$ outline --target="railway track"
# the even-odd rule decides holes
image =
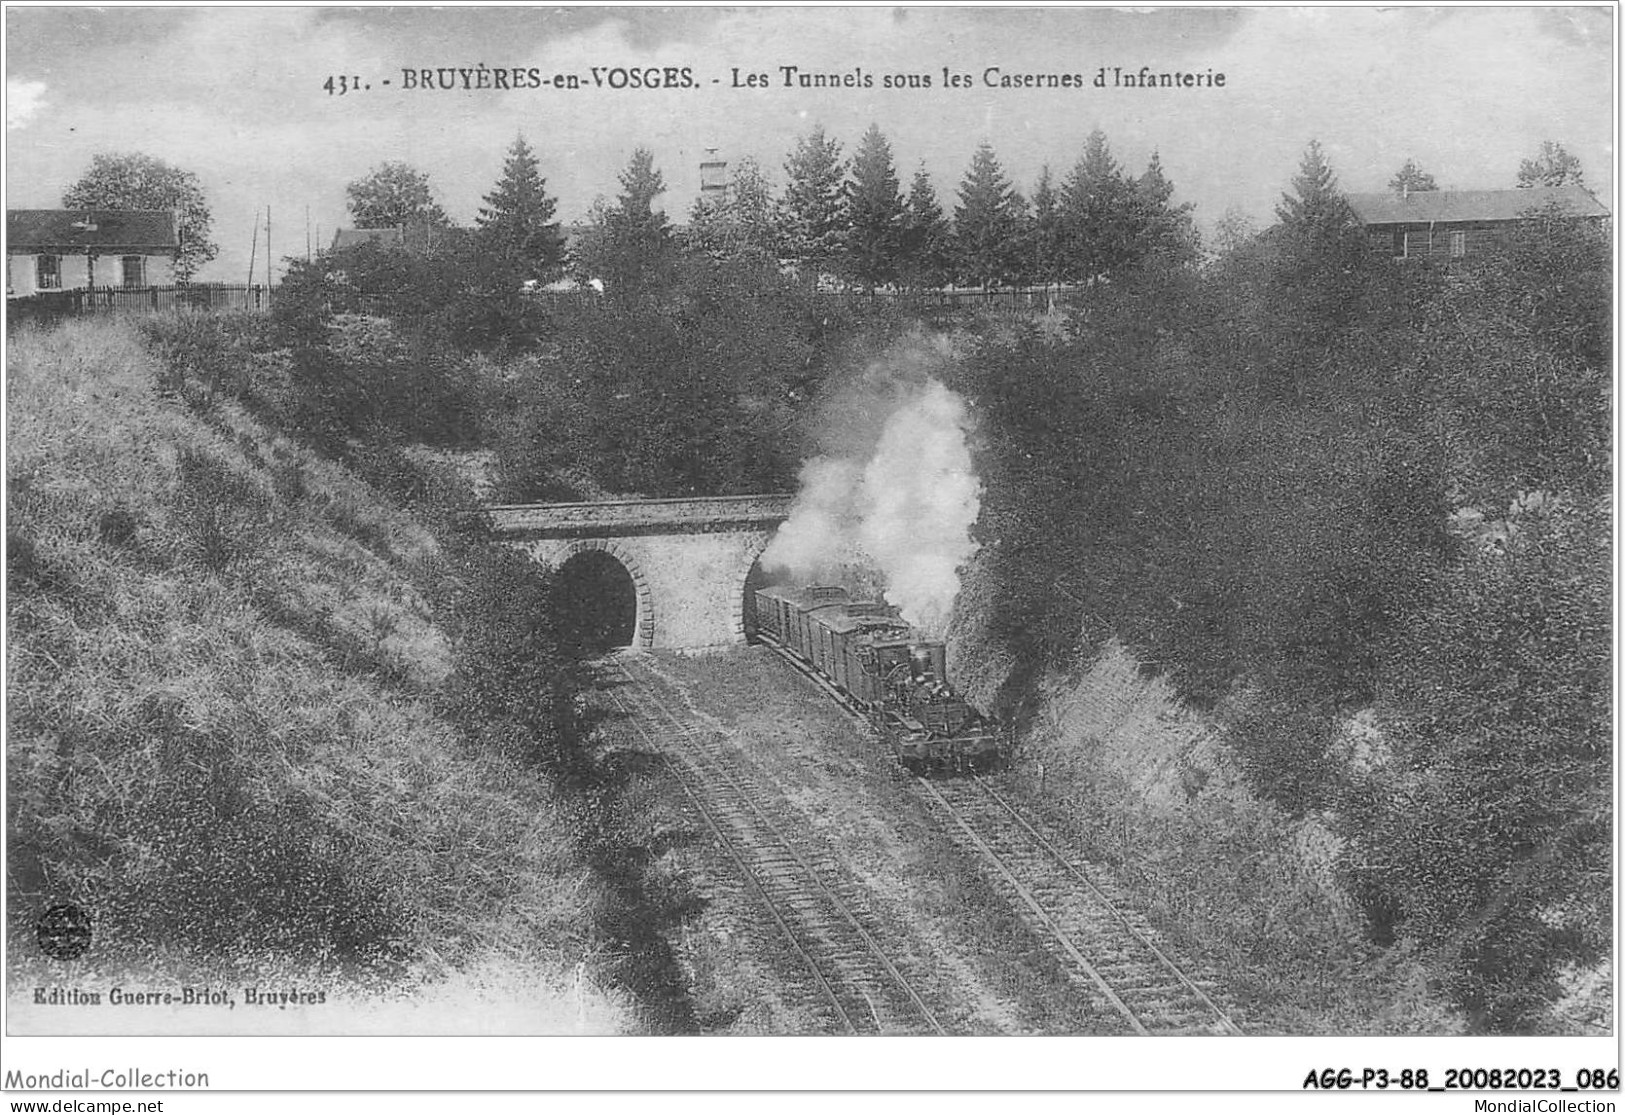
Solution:
[[[970,775],[951,779],[916,778],[925,795],[948,817],[962,845],[989,864],[995,883],[1012,899],[1018,915],[1060,958],[1075,980],[1117,1012],[1136,1034],[1241,1034],[1240,1030],[1197,981],[1171,960],[1152,940],[1147,927],[1112,901],[1086,873],[1040,832],[983,777]]]
[[[955,841],[990,868],[991,881],[1010,898],[1018,916],[1062,963],[1078,985],[1124,1019],[1134,1034],[1239,1034],[1243,1032],[1207,992],[1201,980],[1186,973],[1154,943],[1148,926],[1118,906],[1078,863],[1074,862],[980,775],[968,774],[944,779],[913,776],[923,795],[944,815]],[[833,696],[848,712],[868,726],[869,722],[844,694],[776,641],[764,639],[771,649],[803,675]]]
[[[943,1034],[947,1031],[921,993],[886,953],[882,931],[868,913],[861,887],[844,879],[824,848],[805,834],[805,822],[793,814],[775,791],[756,782],[723,747],[718,737],[674,710],[642,667],[613,658],[601,670],[621,683],[605,691],[649,748],[664,757],[696,814],[787,943],[800,974],[791,978],[791,988],[823,1015],[832,1028],[853,1034]],[[639,712],[653,715],[660,727],[652,731]]]

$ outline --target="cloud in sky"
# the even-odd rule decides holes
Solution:
[[[1519,160],[1554,138],[1582,159],[1590,183],[1606,198],[1613,187],[1611,8],[940,8],[460,8],[236,7],[8,10],[8,65],[14,84],[51,87],[49,100],[9,98],[8,125],[22,103],[29,126],[9,146],[8,185],[15,205],[52,205],[99,151],[142,150],[198,173],[215,206],[220,278],[244,273],[255,212],[274,208],[278,255],[304,247],[306,206],[325,241],[345,218],[343,186],[386,159],[402,159],[428,172],[452,216],[470,222],[501,170],[503,150],[521,130],[541,155],[544,175],[565,219],[580,219],[597,195],[617,192],[616,176],[636,146],[650,146],[669,186],[664,207],[682,220],[698,189],[698,161],[709,146],[731,159],[753,154],[779,183],[786,154],[815,121],[851,149],[872,121],[890,138],[903,182],[924,165],[947,209],[978,141],[990,138],[1011,179],[1028,191],[1044,164],[1063,177],[1094,127],[1104,129],[1124,169],[1137,174],[1155,150],[1182,200],[1209,223],[1234,204],[1265,223],[1310,137],[1323,142],[1346,190],[1380,190],[1405,158],[1415,158],[1445,186],[1510,186]],[[674,91],[402,91],[400,69],[485,65],[583,74],[592,66],[690,66],[701,87]],[[981,85],[982,71],[1095,73],[1101,66],[1226,72],[1224,90],[997,90]],[[821,74],[866,73],[872,88],[784,88],[781,65]],[[933,89],[903,93],[880,88],[885,74],[929,73]],[[330,97],[325,78],[361,74],[372,91]],[[733,67],[769,75],[766,89],[731,89]],[[972,75],[969,88],[942,89],[942,68]],[[117,80],[70,80],[80,74],[118,74]]]
[[[23,128],[44,107],[46,84],[40,81],[31,81],[8,78],[6,85],[6,124],[8,131]]]

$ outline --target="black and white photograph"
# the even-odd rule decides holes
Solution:
[[[83,5],[5,5],[5,1092],[9,1098],[157,1098],[246,1091],[818,1090],[1439,1093],[1601,1112],[1617,1097],[1614,411],[1618,6]]]

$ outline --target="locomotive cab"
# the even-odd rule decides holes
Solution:
[[[797,589],[768,587],[757,591],[758,633],[789,657],[799,660],[870,719],[886,738],[903,767],[915,772],[957,770],[996,761],[1001,748],[996,726],[986,721],[947,682],[945,644],[924,639],[900,617],[896,608],[881,601],[855,600],[839,586],[813,585]]]
[[[945,644],[935,643],[933,644],[914,644],[909,647],[909,656],[912,676],[918,680],[946,683],[945,652]]]

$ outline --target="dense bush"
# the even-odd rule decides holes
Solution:
[[[554,610],[554,578],[524,554],[469,537],[453,543],[446,556],[445,609],[452,625],[456,666],[442,697],[443,708],[479,747],[538,768],[558,783],[575,784],[587,775],[589,764],[584,744],[588,726],[577,698],[585,683],[580,667],[561,647],[552,618]]]
[[[981,417],[982,561],[997,589],[986,628],[1015,666],[1006,699],[1026,708],[1041,674],[1118,634],[1200,706],[1221,705],[1239,763],[1256,790],[1294,816],[1317,812],[1351,840],[1345,858],[1376,937],[1419,948],[1476,1025],[1503,1030],[1528,1026],[1561,964],[1606,955],[1606,804],[1597,794],[1608,782],[1606,527],[1600,502],[1610,482],[1607,237],[1563,221],[1528,219],[1505,256],[1449,269],[1373,258],[1357,240],[1331,236],[1317,247],[1278,228],[1204,273],[1130,277],[1080,297],[1064,340],[1032,333],[983,343],[966,363],[961,384]],[[1374,766],[1350,758],[1346,724],[1374,709],[1392,758]]]
[[[253,395],[267,354],[275,345],[270,321],[262,315],[244,312],[185,312],[139,318],[141,332],[159,358],[158,385],[161,391],[194,400],[205,394],[245,398]]]
[[[325,323],[335,315],[378,315],[408,324],[415,338],[431,349],[525,351],[551,333],[550,316],[545,304],[522,294],[523,278],[512,261],[488,255],[466,230],[449,229],[437,232],[435,241],[398,247],[371,242],[327,252],[311,261],[293,260],[274,304],[274,315],[286,342],[296,346],[305,338],[319,336]]]
[[[1384,643],[1381,711],[1387,749],[1364,770],[1348,806],[1349,871],[1373,916],[1415,938],[1440,957],[1438,976],[1485,1029],[1519,1030],[1554,993],[1557,973],[1564,963],[1589,961],[1608,952],[1612,832],[1609,508],[1599,503],[1576,504],[1538,492],[1515,502],[1500,519],[1468,523],[1467,553],[1442,573],[1433,598]]]
[[[497,422],[496,443],[501,498],[516,501],[587,496],[597,489],[651,496],[712,495],[793,489],[803,450],[803,423],[831,368],[846,356],[853,333],[885,325],[856,319],[851,308],[837,308],[785,279],[764,262],[691,260],[681,267],[675,286],[610,297],[561,319],[556,359],[528,362],[511,389],[515,408]]]

